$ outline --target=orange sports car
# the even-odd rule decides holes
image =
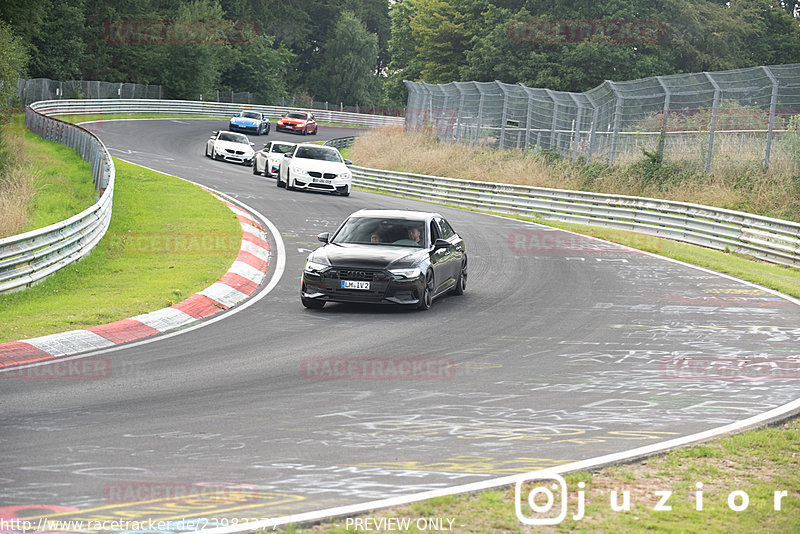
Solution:
[[[294,111],[285,114],[276,122],[276,131],[298,132],[304,135],[316,134],[318,130],[318,126],[313,114],[308,112]]]

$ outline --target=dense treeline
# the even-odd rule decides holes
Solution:
[[[15,74],[56,79],[84,79],[164,85],[165,97],[195,99],[218,90],[251,91],[261,103],[292,95],[348,104],[392,106],[405,103],[404,79],[443,83],[457,80],[502,81],[560,90],[583,91],[600,84],[604,79],[623,80],[674,73],[719,70],[758,65],[800,62],[800,0],[451,0],[70,0],[30,0],[0,3],[0,75],[6,92]],[[157,21],[184,21],[177,32],[160,34],[160,41],[148,40],[159,27]],[[210,33],[228,21],[236,31],[216,40]],[[626,21],[620,26],[597,24],[597,20]]]

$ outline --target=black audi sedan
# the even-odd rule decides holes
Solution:
[[[434,299],[446,293],[463,294],[467,279],[467,257],[464,241],[441,215],[427,212],[399,210],[361,210],[350,215],[332,236],[327,232],[318,235],[318,239],[325,244],[310,254],[305,263],[301,284],[301,302],[308,308],[321,308],[328,302],[390,303],[413,306],[423,310],[429,309]]]

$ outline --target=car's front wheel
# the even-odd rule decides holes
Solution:
[[[257,166],[254,160],[253,167],[253,174],[256,175],[260,175],[261,173],[257,170]]]
[[[434,278],[433,271],[429,270],[426,274],[424,287],[420,296],[419,302],[417,305],[417,310],[428,310],[432,306],[434,287]]]
[[[456,295],[463,295],[465,291],[466,287],[467,277],[467,258],[468,257],[464,256],[458,278],[456,282],[456,286],[453,288],[452,293]]]

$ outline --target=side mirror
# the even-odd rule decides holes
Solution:
[[[329,232],[325,232],[318,234],[317,239],[322,242],[327,244],[328,242],[329,244],[329,239],[330,235]]]
[[[288,158],[292,158],[292,154],[291,153],[287,153],[283,155],[285,156],[283,157]]]
[[[255,146],[255,143],[253,142],[248,143],[251,145],[249,146]]]
[[[447,248],[451,246],[450,242],[446,240],[439,238],[440,239],[436,239],[433,246],[434,250],[436,250],[442,248]]]
[[[348,159],[344,159],[345,166],[346,165],[352,165],[352,161]]]

